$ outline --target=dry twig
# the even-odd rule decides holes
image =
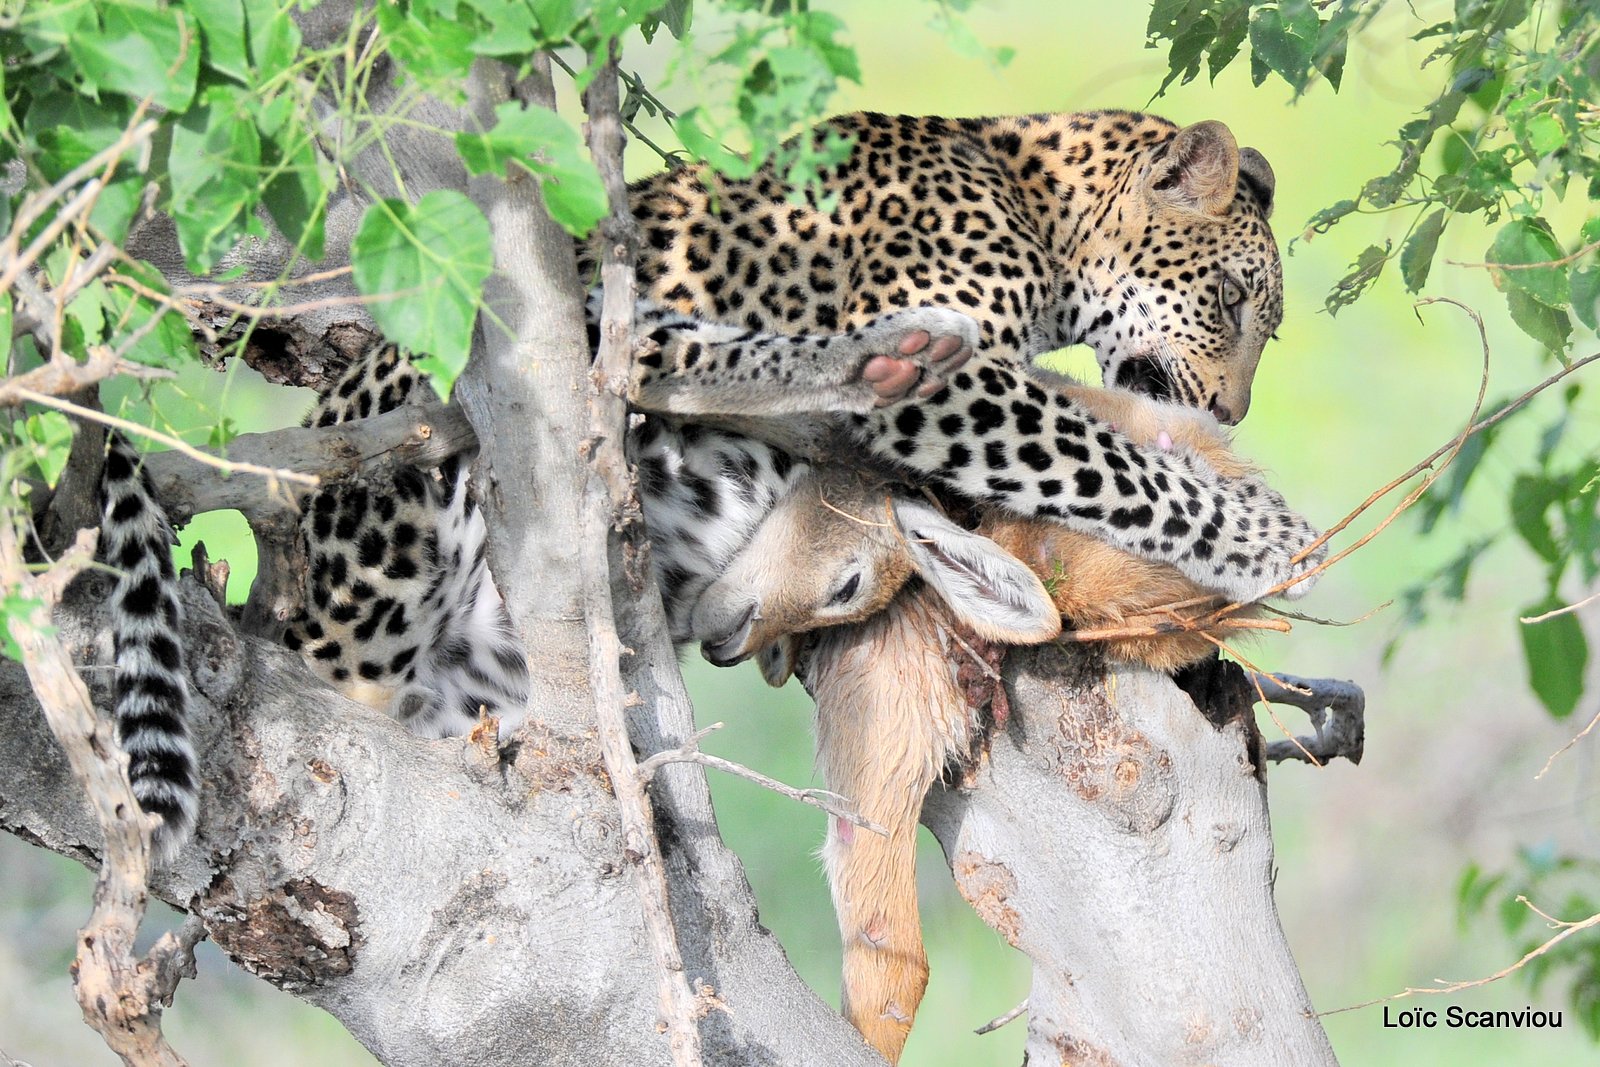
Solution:
[[[589,392],[591,466],[582,497],[583,535],[579,552],[590,644],[590,680],[596,703],[597,728],[603,757],[617,799],[629,869],[639,893],[645,924],[660,974],[660,1022],[668,1036],[675,1067],[701,1067],[698,1002],[688,984],[672,918],[659,845],[654,834],[650,800],[629,741],[619,661],[623,651],[616,629],[609,560],[610,535],[633,493],[623,446],[627,413],[619,388],[626,383],[633,349],[633,308],[636,297],[634,266],[636,239],[621,166],[623,135],[620,121],[615,44],[584,96],[590,150],[607,190],[612,213],[601,222],[603,302],[600,346]]]
[[[706,736],[724,726],[720,721],[698,731],[677,748],[656,753],[638,763],[638,774],[647,784],[658,769],[669,763],[691,763],[723,771],[785,797],[814,807],[856,826],[884,836],[889,832],[885,827],[861,815],[849,798],[825,789],[802,789],[793,787],[736,762],[701,751],[698,744]]]
[[[973,1031],[979,1037],[995,1031],[1010,1023],[1024,1014],[1028,1008],[1029,1002],[1026,998],[1013,1008]]]
[[[135,956],[135,942],[146,905],[153,818],[141,812],[127,775],[127,759],[96,712],[88,692],[65,647],[50,625],[50,612],[73,577],[92,562],[96,532],[81,531],[72,548],[41,574],[30,574],[22,554],[13,515],[0,516],[0,584],[35,603],[32,610],[9,615],[8,626],[44,715],[93,811],[103,834],[103,853],[90,917],[80,932],[72,976],[84,1019],[128,1065],[178,1067],[185,1062],[167,1043],[160,1026],[161,1005],[169,1002],[178,978],[192,966],[191,949],[202,935],[198,927],[162,937],[144,959]]]
[[[1450,982],[1440,979],[1435,980],[1441,984],[1433,987],[1408,987],[1397,993],[1358,1004],[1316,1013],[1318,1017],[1337,1014],[1383,1004],[1415,995],[1432,995],[1451,994],[1487,985],[1502,979],[1517,971],[1534,959],[1542,956],[1573,935],[1600,925],[1600,912],[1580,921],[1556,920],[1532,904],[1525,896],[1520,895],[1515,899],[1544,918],[1554,927],[1559,928],[1559,932],[1543,943],[1531,950],[1514,963],[1488,976],[1478,979]]]
[[[1523,624],[1537,624],[1559,616],[1575,612],[1593,603],[1600,600],[1600,590],[1578,601],[1532,617],[1520,617],[1519,622]]]

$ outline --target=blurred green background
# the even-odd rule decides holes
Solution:
[[[1270,774],[1281,916],[1316,1007],[1328,1011],[1441,979],[1475,978],[1505,967],[1517,953],[1490,922],[1458,926],[1454,886],[1468,861],[1501,867],[1517,845],[1552,844],[1593,856],[1599,799],[1593,738],[1566,754],[1537,782],[1536,771],[1597,709],[1592,690],[1570,724],[1550,720],[1526,688],[1515,614],[1541,591],[1535,566],[1508,544],[1479,560],[1466,599],[1408,636],[1387,669],[1379,657],[1399,625],[1394,608],[1348,629],[1296,623],[1294,634],[1257,639],[1246,654],[1268,669],[1358,680],[1368,691],[1368,744],[1363,766],[1275,767]],[[1479,384],[1478,340],[1464,315],[1441,305],[1417,311],[1392,275],[1335,320],[1321,311],[1323,295],[1365,245],[1402,234],[1405,218],[1358,216],[1286,257],[1287,319],[1261,367],[1251,414],[1237,440],[1302,512],[1327,525],[1461,428]],[[989,0],[968,18],[985,44],[1015,46],[1016,58],[1002,70],[956,54],[927,21],[934,6],[920,0],[825,5],[848,20],[864,76],[836,108],[965,115],[1147,105],[1165,69],[1165,54],[1142,49],[1148,5]],[[1285,246],[1308,216],[1392,165],[1392,132],[1432,95],[1443,71],[1419,68],[1425,48],[1407,39],[1448,4],[1419,2],[1420,19],[1390,10],[1355,51],[1338,97],[1321,84],[1294,106],[1280,81],[1254,90],[1241,62],[1216,84],[1177,88],[1148,108],[1183,122],[1219,117],[1272,161],[1278,176],[1277,234]],[[65,977],[75,929],[87,911],[90,876],[78,866],[0,837],[0,1048],[39,1067],[116,1062],[80,1020]],[[931,838],[921,856],[922,903],[933,977],[903,1062],[913,1067],[1020,1063],[1022,1023],[979,1038],[972,1031],[1026,996],[1028,963],[978,921],[956,894]],[[806,980],[835,1005],[840,946],[819,862],[823,816],[736,780],[713,776],[720,827],[745,862],[766,922]],[[175,1046],[198,1064],[368,1064],[374,1061],[330,1019],[248,976],[204,945],[200,981],[183,986],[166,1024]],[[1531,455],[1556,406],[1543,403],[1514,421],[1478,476],[1490,491],[1424,539],[1407,518],[1328,575],[1299,609],[1328,619],[1360,618],[1451,558],[1467,540],[1507,526],[1503,502],[1514,458]],[[685,664],[702,723],[727,722],[707,747],[795,784],[813,783],[808,698],[795,686],[769,691],[752,667],[717,672],[693,657]],[[1324,1020],[1346,1064],[1447,1065],[1600,1062],[1569,1011],[1564,1031],[1386,1031],[1380,1008],[1360,1008]],[[1461,298],[1484,311],[1495,353],[1490,396],[1516,394],[1553,368],[1511,324],[1484,272],[1444,261],[1481,262],[1488,237],[1464,224],[1448,231],[1427,292]],[[221,377],[197,370],[155,397],[164,417],[199,440],[220,411],[245,431],[283,425],[299,405],[241,373]],[[1424,1006],[1565,1008],[1558,988],[1531,993],[1515,979]],[[249,551],[238,516],[208,516],[185,531],[236,563],[236,596],[246,589]],[[633,49],[629,59],[655,87],[670,60],[667,50]],[[1592,401],[1575,413],[1571,434],[1592,440],[1600,415]],[[629,162],[638,175],[656,166],[647,150],[634,145]],[[1587,206],[1575,192],[1566,210],[1574,228]],[[669,82],[660,91],[669,104],[693,103]]]

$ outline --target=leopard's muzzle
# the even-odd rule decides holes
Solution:
[[[1142,356],[1129,356],[1118,367],[1114,385],[1163,401],[1182,400],[1169,375],[1153,358]]]

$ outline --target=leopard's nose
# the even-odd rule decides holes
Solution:
[[[1225,425],[1237,425],[1244,415],[1244,410],[1240,410],[1236,415],[1230,406],[1219,399],[1213,399],[1209,405],[1209,412],[1221,423]]]

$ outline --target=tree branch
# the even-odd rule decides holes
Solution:
[[[1049,645],[1011,650],[1004,670],[1012,700],[1009,728],[992,738],[987,757],[960,781],[931,791],[922,816],[942,845],[962,894],[991,926],[1033,961],[1026,1050],[1028,1062],[1118,1064],[1195,1062],[1333,1064],[1335,1060],[1292,959],[1272,898],[1272,850],[1264,781],[1255,774],[1253,723],[1237,692],[1202,716],[1167,679],[1144,670],[1119,670],[1103,677],[1084,653]],[[1105,964],[1108,937],[1119,945],[1114,965]]]
[[[71,974],[85,1020],[129,1067],[181,1067],[184,1063],[160,1032],[161,1003],[168,1003],[181,969],[174,960],[183,951],[175,940],[158,941],[146,958],[136,956],[135,943],[144,913],[154,819],[142,813],[127,775],[128,759],[115,742],[110,725],[99,718],[85,686],[49,619],[65,588],[93,560],[96,532],[82,530],[73,546],[43,573],[31,576],[24,562],[12,515],[0,516],[0,584],[34,605],[31,610],[9,613],[8,627],[50,729],[69,762],[72,778],[91,805],[104,846],[90,917],[80,932]]]
[[[637,240],[622,172],[623,137],[618,112],[617,56],[614,42],[584,95],[590,150],[607,192],[611,214],[601,221],[603,301],[600,345],[588,392],[590,468],[582,499],[583,535],[579,553],[589,635],[590,682],[596,696],[596,718],[601,749],[618,803],[629,857],[661,983],[661,1013],[676,1067],[700,1067],[703,1057],[697,1025],[698,1007],[686,979],[653,823],[652,807],[629,740],[620,663],[624,651],[617,636],[610,565],[612,533],[637,525],[638,504],[632,476],[623,450],[627,413],[623,395],[633,354],[633,310],[637,295],[634,267]]]

